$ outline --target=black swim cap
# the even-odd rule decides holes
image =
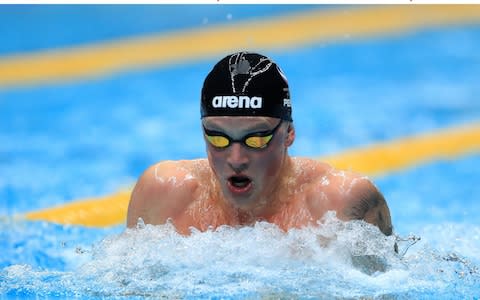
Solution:
[[[256,53],[242,52],[229,55],[218,62],[207,76],[202,89],[201,100],[201,117],[216,116],[262,116],[278,118],[292,122],[291,113],[291,104],[287,79],[279,67],[271,60],[267,57]]]

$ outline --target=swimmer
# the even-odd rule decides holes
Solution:
[[[392,227],[389,209],[383,196],[367,177],[348,171],[338,170],[326,163],[311,159],[289,156],[288,149],[295,140],[295,130],[292,118],[292,106],[287,79],[277,64],[267,57],[255,53],[241,52],[227,56],[217,63],[205,79],[201,93],[201,124],[206,145],[207,158],[195,160],[165,161],[154,164],[145,171],[139,179],[132,193],[128,209],[127,226],[131,228],[136,226],[140,218],[147,224],[159,225],[170,221],[179,233],[188,235],[192,227],[204,231],[224,225],[233,226],[248,226],[260,221],[273,223],[283,230],[308,226],[318,226],[318,222],[327,211],[334,211],[340,220],[362,220],[375,225],[386,235],[392,235]]]

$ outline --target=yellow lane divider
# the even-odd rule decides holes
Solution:
[[[436,132],[405,138],[390,142],[377,144],[364,148],[350,150],[339,154],[320,158],[319,159],[330,163],[340,169],[351,170],[371,176],[378,176],[407,168],[413,166],[431,161],[446,159],[455,159],[460,156],[480,152],[480,123],[475,123],[467,126],[445,129]]]
[[[97,77],[128,70],[150,68],[179,63],[187,63],[210,57],[215,57],[243,49],[262,51],[274,49],[296,48],[317,42],[335,41],[389,34],[395,32],[403,32],[442,25],[480,23],[480,5],[389,5],[388,6],[342,7],[336,10],[315,10],[282,16],[225,24],[220,27],[212,27],[140,37],[63,49],[54,49],[38,53],[13,55],[0,58],[0,88],[41,83],[56,83],[60,81]]]
[[[102,197],[85,199],[79,200],[55,207],[32,212],[26,214],[26,219],[31,220],[40,220],[63,224],[80,225],[94,227],[104,227],[116,225],[126,222],[126,216],[131,190],[125,189],[114,194]]]
[[[330,156],[317,159],[328,162],[341,169],[349,169],[372,176],[377,176],[427,162],[442,159],[454,159],[460,156],[480,152],[480,122],[459,127],[441,130],[437,132],[406,138],[387,143],[382,143]],[[60,206],[39,211],[27,213],[26,218],[30,220],[42,220],[56,223],[100,227],[117,225],[125,222],[127,209],[131,190],[123,190],[115,194],[108,196],[77,201]]]

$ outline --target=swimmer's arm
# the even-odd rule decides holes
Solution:
[[[164,209],[158,207],[162,202],[158,195],[164,188],[155,179],[156,166],[152,166],[144,172],[137,182],[132,192],[128,208],[127,217],[127,227],[131,228],[136,226],[140,217],[147,224],[155,224],[165,222],[165,220],[159,212],[164,211]]]
[[[382,233],[388,236],[392,235],[393,231],[389,209],[385,199],[381,192],[377,189],[371,181],[365,177],[361,177],[354,175],[351,178],[352,187],[349,194],[346,209],[343,210],[344,217],[351,220],[363,220],[378,227]],[[352,263],[356,268],[365,273],[370,275],[376,272],[385,272],[389,266],[383,257],[375,255],[351,255]],[[398,253],[398,248],[395,243],[393,250]]]
[[[139,218],[142,218],[145,224],[157,225],[166,223],[168,219],[174,219],[183,212],[187,204],[186,203],[191,197],[192,191],[192,182],[184,182],[185,174],[179,172],[174,162],[162,162],[148,168],[142,175],[133,189],[127,213],[127,227],[131,228],[136,226]]]
[[[391,235],[393,230],[390,213],[387,203],[384,197],[373,184],[369,179],[363,179],[360,185],[353,189],[349,197],[351,200],[344,213],[348,219],[355,220],[363,220],[371,224],[375,225],[387,236]]]

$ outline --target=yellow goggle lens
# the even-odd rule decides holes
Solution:
[[[266,136],[256,136],[250,137],[245,140],[245,144],[250,147],[253,148],[262,148],[266,147],[266,146],[272,138],[273,135],[270,135]]]
[[[220,136],[212,136],[206,135],[207,140],[214,146],[219,148],[223,148],[228,146],[229,145],[229,141],[226,137]]]

